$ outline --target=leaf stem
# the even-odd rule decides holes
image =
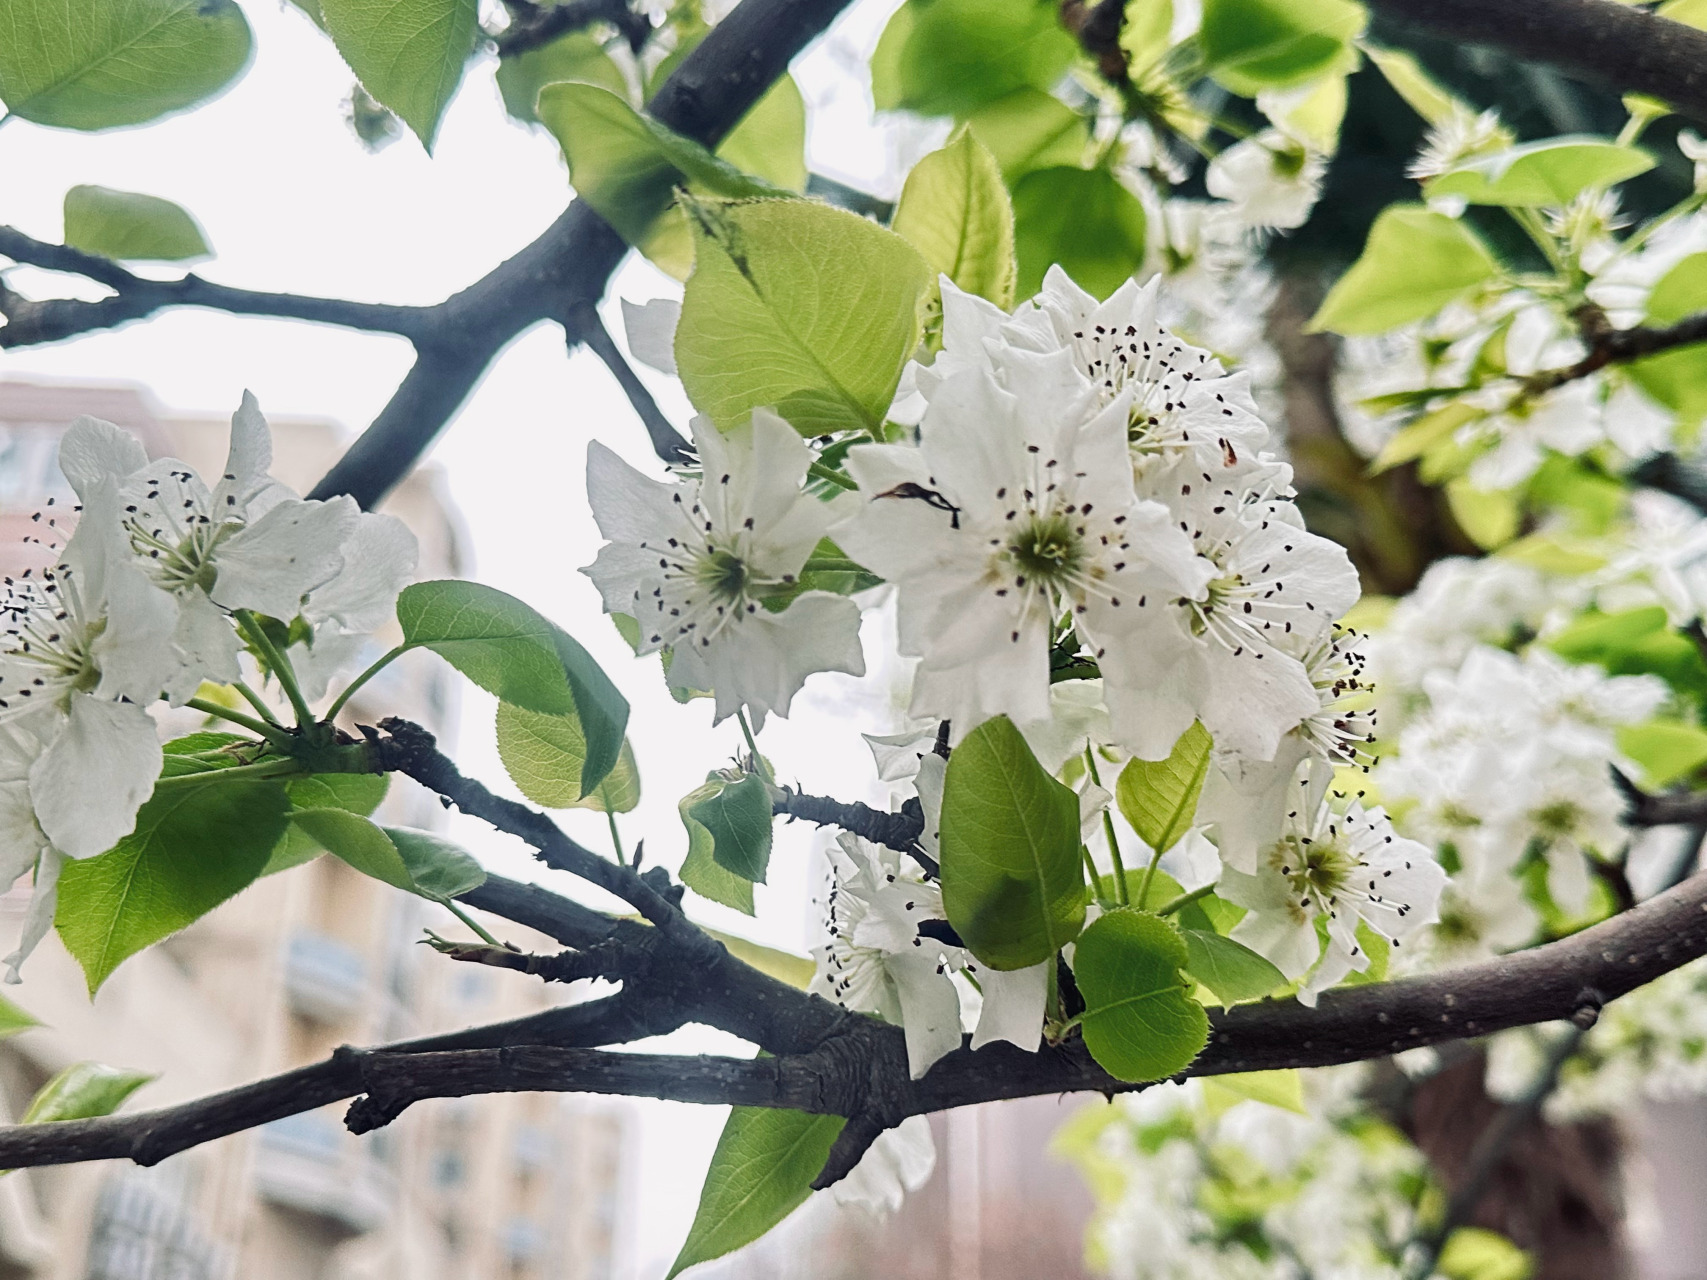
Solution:
[[[488,944],[505,949],[509,949],[472,918],[451,899],[440,899],[441,904],[448,910],[462,923]]]
[[[1163,850],[1155,850],[1142,880],[1138,899],[1136,904],[1139,910],[1143,910],[1147,900],[1153,878],[1163,854]]]
[[[184,705],[207,714],[236,724],[271,741],[283,745],[292,741],[289,732],[275,723],[270,724],[207,699],[197,697],[187,701]]]
[[[736,711],[736,716],[752,756],[754,769],[767,784],[774,786],[775,782],[771,769],[760,752],[743,707]]]
[[[1101,817],[1106,840],[1108,844],[1115,873],[1119,902],[1125,906],[1130,900],[1126,869],[1120,851],[1111,815],[1106,805],[1102,810]],[[1085,758],[1091,782],[1101,788],[1100,778],[1091,745],[1087,742]]]
[[[1106,909],[1120,905],[1117,900],[1111,900],[1103,890],[1103,880],[1087,845],[1081,843],[1081,853],[1084,865],[1088,873],[1093,891],[1099,905]]]
[[[1182,894],[1156,909],[1156,914],[1162,916],[1174,914],[1190,904],[1210,895],[1215,890],[1216,884],[1212,883]]]
[[[383,655],[355,678],[334,701],[325,713],[323,719],[329,722],[334,720],[352,695],[390,663],[414,646],[403,644],[395,647]]]
[[[809,475],[846,490],[857,490],[858,486],[856,482],[849,477],[818,461],[813,461],[809,466],[808,471]]]
[[[252,610],[240,609],[233,613],[240,627],[250,642],[264,657],[290,702],[296,716],[298,727],[304,727],[315,722],[315,718],[300,690],[292,667],[288,659],[266,634],[259,620]]]
[[[615,859],[619,864],[626,865],[626,858],[616,822],[614,811],[607,807],[605,813],[613,845]]]
[[[232,778],[261,779],[304,775],[307,771],[301,762],[289,757],[275,757],[246,765],[239,765],[226,768],[216,768],[157,779],[156,789],[214,778],[224,781]]]
[[[258,692],[240,679],[231,684],[250,704],[268,724],[283,727],[272,710]]]

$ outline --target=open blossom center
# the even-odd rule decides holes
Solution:
[[[1044,515],[1034,515],[1007,541],[1006,554],[1020,574],[1034,576],[1050,586],[1061,587],[1073,582],[1082,570],[1085,557],[1082,529],[1076,529],[1066,513],[1057,512]]]
[[[100,677],[91,655],[91,646],[104,628],[104,619],[89,624],[82,619],[75,589],[71,589],[70,571],[63,566],[42,572],[39,578],[5,579],[6,594],[0,610],[5,622],[0,628],[0,649],[12,670],[7,676],[0,676],[0,722],[56,702],[71,692],[92,690]]]
[[[796,582],[793,574],[771,579],[755,570],[745,544],[751,533],[747,528],[730,535],[718,532],[697,497],[690,505],[678,494],[673,496],[683,520],[677,536],[639,542],[641,548],[657,553],[663,582],[652,590],[650,643],[674,645],[688,640],[707,648],[729,622],[740,615],[757,613],[761,600],[789,589]]]

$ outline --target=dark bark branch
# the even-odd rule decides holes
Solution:
[[[1126,0],[1062,0],[1059,8],[1061,22],[1078,40],[1087,53],[1096,60],[1100,73],[1113,85],[1124,90],[1130,87],[1128,58],[1120,43],[1119,36],[1125,21]]]
[[[0,348],[13,348],[50,342],[143,318],[170,307],[188,306],[218,309],[234,314],[292,318],[370,331],[394,333],[418,342],[431,333],[434,308],[380,304],[237,289],[207,281],[191,273],[177,280],[159,281],[139,277],[111,260],[62,245],[43,243],[9,226],[0,226],[0,256],[21,264],[78,275],[115,290],[114,296],[96,301],[65,299],[32,300],[9,290],[0,299],[0,311],[9,321],[0,331]]]
[[[1655,794],[1644,792],[1620,771],[1612,769],[1613,780],[1627,802],[1622,821],[1626,826],[1642,828],[1675,825],[1690,825],[1707,822],[1707,792],[1682,792]]]
[[[1628,473],[1630,479],[1635,483],[1673,495],[1692,505],[1703,514],[1707,514],[1707,471],[1670,453],[1660,453],[1640,463]]]
[[[544,6],[525,0],[521,4],[512,0],[510,7],[517,20],[492,39],[499,57],[512,57],[547,44],[564,35],[602,21],[614,25],[637,54],[653,32],[650,21],[644,14],[635,12],[624,0],[572,0]]]
[[[1588,317],[1584,319],[1584,331],[1591,350],[1584,358],[1569,366],[1539,372],[1524,379],[1524,394],[1539,395],[1571,381],[1588,376],[1613,364],[1626,363],[1676,348],[1707,342],[1707,311],[1665,327],[1637,326],[1625,329],[1613,329]],[[1590,308],[1590,317],[1596,314],[1604,322],[1604,315],[1596,308]]]
[[[845,802],[826,797],[798,792],[784,787],[782,797],[773,802],[773,813],[828,826],[836,826],[876,843],[918,857],[918,839],[923,829],[923,813],[916,799],[907,801],[900,812],[879,811],[861,802]]]
[[[692,456],[686,439],[663,413],[649,391],[624,358],[599,317],[595,306],[589,302],[580,307],[564,326],[572,346],[577,341],[585,344],[607,367],[619,384],[643,423],[656,455],[667,464],[689,461]]]
[[[180,1106],[125,1116],[0,1130],[0,1165],[10,1167],[116,1157],[152,1162],[190,1146],[345,1097],[379,1090],[379,1102],[357,1114],[358,1124],[389,1117],[415,1098],[520,1089],[609,1092],[697,1101],[786,1107],[874,1119],[888,1126],[909,1115],[991,1100],[1076,1091],[1119,1092],[1141,1087],[1114,1080],[1098,1067],[1077,1039],[1030,1054],[1005,1044],[954,1051],[917,1082],[908,1079],[901,1030],[847,1014],[784,987],[788,1001],[822,1006],[829,1014],[796,1049],[753,1061],[607,1053],[586,1049],[514,1047],[444,1052],[343,1051],[327,1062]],[[1608,1001],[1707,953],[1707,876],[1697,876],[1625,913],[1559,942],[1439,974],[1328,992],[1314,1011],[1290,1001],[1267,1001],[1212,1016],[1211,1042],[1186,1075],[1337,1064],[1562,1018],[1587,1021]],[[746,996],[698,986],[704,1003],[740,1003]]]
[[[1684,114],[1707,122],[1707,32],[1655,16],[1651,11],[1606,0],[1371,0],[1371,8],[1394,22],[1458,42],[1498,46],[1522,60],[1550,64],[1569,74],[1606,85],[1617,92],[1639,92],[1662,99]]]

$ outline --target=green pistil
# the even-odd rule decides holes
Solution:
[[[715,549],[698,561],[695,567],[695,578],[720,600],[733,601],[741,599],[749,585],[749,571],[743,559],[728,550]]]
[[[1308,840],[1290,834],[1278,842],[1269,855],[1271,861],[1287,877],[1296,898],[1309,896],[1321,901],[1330,901],[1347,883],[1358,865],[1357,860],[1336,840]]]
[[[1007,550],[1016,568],[1022,575],[1053,584],[1069,579],[1084,561],[1082,540],[1064,515],[1055,514],[1031,519],[1009,539]]]
[[[1533,820],[1539,832],[1549,837],[1558,837],[1570,834],[1578,827],[1582,814],[1575,804],[1569,801],[1557,801],[1534,812]]]

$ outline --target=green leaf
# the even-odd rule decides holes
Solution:
[[[589,83],[548,84],[538,95],[537,114],[561,145],[577,192],[631,244],[641,245],[655,232],[676,187],[690,182],[719,195],[743,198],[789,195],[787,191],[744,173],[698,144],[634,109],[624,98]]]
[[[1142,204],[1108,170],[1056,167],[1029,172],[1014,186],[1013,201],[1018,268],[1017,295],[1025,298],[1037,292],[1050,265],[1059,264],[1079,285],[1099,298],[1106,298],[1141,266],[1145,250],[1146,217]]]
[[[507,114],[525,124],[540,123],[536,108],[540,90],[549,84],[572,81],[596,85],[624,98],[629,94],[628,82],[622,71],[606,52],[602,41],[587,30],[570,32],[545,45],[501,58],[496,74],[496,80]]]
[[[487,874],[477,860],[460,846],[436,833],[409,828],[387,826],[380,829],[391,841],[407,869],[411,882],[409,891],[429,900],[444,902],[466,893],[484,883]]]
[[[986,298],[1004,310],[1012,308],[1016,273],[1013,209],[996,158],[963,126],[942,149],[922,158],[908,176],[893,219],[893,229],[916,248],[932,271],[948,277],[961,290]]]
[[[1707,731],[1695,725],[1674,720],[1652,720],[1642,724],[1621,726],[1615,731],[1619,752],[1642,766],[1642,784],[1651,789],[1664,788],[1683,779],[1707,763]]]
[[[413,880],[397,848],[385,831],[367,818],[336,808],[298,810],[291,815],[291,821],[320,846],[364,874],[405,891],[413,891]]]
[[[1025,86],[1046,90],[1059,80],[1077,54],[1077,45],[1061,25],[1055,0],[909,0],[892,18],[872,59],[873,93],[879,110],[906,109],[926,114],[963,116],[982,105]]]
[[[678,872],[678,877],[684,885],[706,898],[751,916],[756,914],[753,882],[727,870],[716,862],[714,855],[715,841],[710,831],[690,816],[687,811],[690,804],[711,794],[708,784],[685,797],[680,803],[679,811],[689,838],[688,853]]]
[[[1707,308],[1707,251],[1688,255],[1680,260],[1654,284],[1647,301],[1646,322],[1652,325],[1672,325]]]
[[[766,1108],[733,1107],[713,1155],[690,1232],[666,1279],[670,1280],[690,1266],[722,1256],[764,1235],[804,1202],[846,1120],[842,1117]]]
[[[709,831],[714,843],[713,858],[724,869],[749,881],[764,884],[771,850],[773,809],[768,788],[762,778],[749,773],[736,782],[723,785],[689,804],[684,800],[683,813]]]
[[[101,186],[79,185],[67,190],[63,204],[64,243],[72,248],[118,260],[185,261],[212,253],[199,226],[187,211],[170,201],[151,196],[113,190]]]
[[[0,98],[11,113],[39,124],[87,130],[141,124],[212,97],[237,77],[250,59],[251,31],[238,5],[229,0],[127,0],[123,3],[82,0],[12,0],[6,5],[7,37],[0,41]]]
[[[286,787],[292,806],[297,809],[336,808],[363,816],[372,815],[386,796],[390,780],[387,774],[351,774],[339,773],[314,775],[287,780]]]
[[[1521,514],[1517,492],[1512,490],[1485,490],[1477,488],[1464,476],[1449,481],[1445,487],[1450,511],[1460,527],[1479,548],[1492,551],[1511,541],[1520,530]]]
[[[1165,1079],[1185,1069],[1207,1043],[1208,1021],[1203,1007],[1191,999],[1180,971],[1189,959],[1187,945],[1176,928],[1159,917],[1126,907],[1105,913],[1084,930],[1075,946],[1074,977],[1087,1006],[1079,1024],[1091,1056],[1112,1076],[1132,1083]]]
[[[1570,661],[1596,663],[1613,675],[1654,674],[1666,680],[1678,693],[1699,699],[1707,698],[1707,664],[1693,641],[1668,626],[1664,609],[1658,605],[1608,614],[1589,611],[1546,640],[1547,646]]]
[[[431,648],[483,689],[527,710],[550,715],[576,714],[588,742],[581,778],[582,795],[592,791],[618,763],[629,711],[628,704],[595,661],[573,638],[518,599],[481,584],[450,579],[412,584],[398,597],[397,614],[407,646]]]
[[[586,751],[585,740],[578,718],[572,714],[557,716],[540,714],[502,701],[497,708],[496,725],[499,754],[510,777],[529,800],[546,808],[582,807],[604,812],[631,813],[640,799],[640,779],[631,746],[625,738],[616,765],[590,794],[581,794],[581,779]]]
[[[1188,951],[1187,972],[1225,1007],[1262,998],[1287,985],[1287,979],[1269,960],[1239,943],[1218,933],[1185,928],[1182,932]]]
[[[42,1025],[39,1020],[9,999],[0,996],[0,1040],[4,1040],[28,1030]]]
[[[109,1067],[95,1062],[80,1062],[65,1068],[47,1082],[35,1096],[21,1119],[22,1124],[49,1123],[106,1116],[115,1112],[139,1088],[157,1078],[156,1074]]]
[[[1377,334],[1428,316],[1498,277],[1500,265],[1474,232],[1461,222],[1418,205],[1393,205],[1384,210],[1374,222],[1362,254],[1333,287],[1307,327],[1312,331],[1330,331],[1348,335]]]
[[[1451,1280],[1527,1280],[1534,1274],[1535,1265],[1531,1257],[1511,1241],[1495,1232],[1479,1227],[1459,1227],[1448,1237],[1434,1269]]]
[[[941,814],[940,851],[944,905],[950,922],[978,959],[996,970],[1017,970],[1048,959],[1080,933],[1085,919],[1085,884],[1080,853],[1078,801],[1074,793],[1046,772],[1012,722],[1003,715],[977,726],[951,754],[946,772]]]
[[[1203,1083],[1206,1101],[1217,1091],[1227,1094],[1231,1103],[1243,1100],[1254,1100],[1302,1115],[1309,1115],[1303,1096],[1301,1072],[1295,1068],[1238,1073],[1204,1078]]]
[[[1346,73],[1356,68],[1358,58],[1352,44],[1367,22],[1367,10],[1350,0],[1204,0],[1198,40],[1205,70],[1232,92],[1251,98],[1262,90],[1297,85],[1335,73]]]
[[[1372,473],[1378,473],[1424,456],[1436,446],[1451,440],[1459,429],[1485,415],[1484,411],[1464,401],[1453,401],[1438,409],[1423,414],[1397,432],[1383,447],[1371,466]]]
[[[1130,760],[1120,773],[1114,793],[1121,812],[1139,835],[1155,852],[1165,852],[1180,840],[1192,826],[1210,758],[1212,735],[1196,720],[1175,743],[1168,757],[1161,761]]]
[[[1655,166],[1653,157],[1634,147],[1585,136],[1561,136],[1474,158],[1425,184],[1424,193],[1431,200],[1453,195],[1474,204],[1514,207],[1562,207],[1586,188],[1611,186],[1645,172]]]
[[[728,203],[694,200],[688,204],[696,245],[695,270],[687,282],[675,346],[678,369],[690,399],[724,431],[747,422],[754,407],[771,406],[806,437],[848,429],[878,434],[904,365],[919,341],[923,304],[931,285],[925,261],[901,237],[857,215],[816,202],[789,199]]]
[[[1089,120],[1043,90],[1026,86],[984,105],[967,118],[968,127],[998,160],[1004,180],[1011,185],[1034,168],[1082,167],[1090,138]]]
[[[477,0],[319,0],[323,22],[342,56],[370,95],[405,121],[430,154],[444,110],[460,84],[466,64],[473,55],[479,35]]]
[[[273,780],[221,779],[216,771],[204,779],[181,780],[157,792],[139,810],[134,831],[111,850],[94,858],[68,862],[61,875],[55,923],[62,940],[84,970],[91,994],[129,956],[179,930],[240,891],[260,875],[285,828],[290,803],[285,787]]]
[[[1634,362],[1629,367],[1634,380],[1652,398],[1675,413],[1681,427],[1695,427],[1707,414],[1707,345],[1695,344],[1663,352]]]
[[[773,85],[716,149],[716,156],[746,174],[755,176],[781,189],[796,192],[805,190],[808,174],[805,156],[806,114],[804,99],[792,75],[785,75]]]
[[[1363,43],[1361,47],[1363,52],[1386,79],[1389,84],[1424,121],[1431,125],[1443,125],[1458,116],[1469,117],[1476,114],[1431,77],[1411,53]]]

